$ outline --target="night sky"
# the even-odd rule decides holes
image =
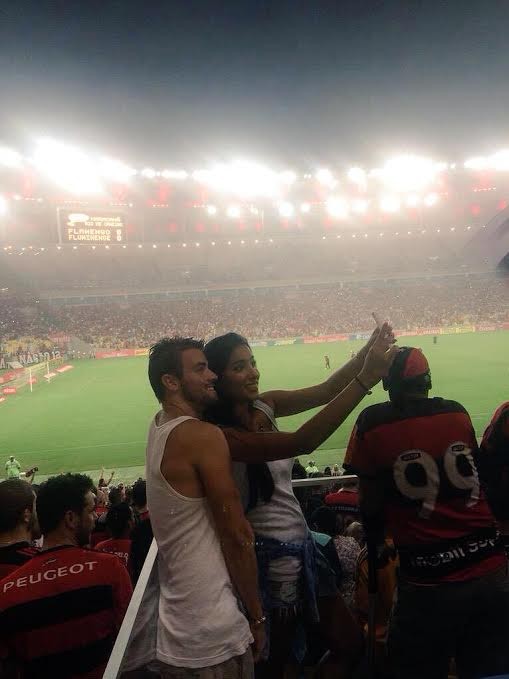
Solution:
[[[370,0],[297,0],[200,2],[196,0],[82,0],[39,1],[5,0],[0,5],[0,141],[26,149],[32,138],[45,135],[103,149],[129,162],[191,167],[240,155],[296,168],[332,164],[374,163],[391,153],[412,150],[452,160],[509,145],[509,3],[504,0]]]

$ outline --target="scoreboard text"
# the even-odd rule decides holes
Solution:
[[[126,240],[125,231],[125,217],[122,213],[97,210],[72,211],[67,209],[58,208],[58,220],[60,241],[66,243],[122,243]]]

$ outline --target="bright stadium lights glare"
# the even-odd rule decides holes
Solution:
[[[99,164],[99,168],[101,176],[108,180],[121,183],[126,183],[136,174],[136,170],[117,160],[109,158],[102,158]]]
[[[240,218],[241,214],[241,210],[239,206],[235,205],[232,205],[227,208],[226,213],[228,217],[232,219],[236,219]]]
[[[366,173],[362,168],[358,167],[353,167],[348,171],[347,176],[350,181],[355,184],[361,188],[365,188],[367,184],[367,177]]]
[[[297,176],[295,172],[287,170],[288,171],[284,171],[279,174],[279,178],[283,184],[289,186],[296,182]]]
[[[423,201],[424,205],[428,207],[431,207],[437,204],[439,200],[439,196],[435,193],[431,193],[427,195],[426,195]]]
[[[353,212],[357,214],[366,214],[368,207],[369,204],[367,200],[363,199],[354,199],[351,206]]]
[[[303,203],[302,203],[300,207],[300,211],[305,214],[309,213],[311,210],[311,206],[309,203],[305,202]]]
[[[217,207],[214,205],[207,205],[206,210],[208,215],[213,216],[217,214]]]
[[[429,158],[409,155],[405,155],[389,159],[379,173],[380,178],[387,188],[395,192],[401,193],[412,191],[418,191],[424,189],[432,183],[438,171],[435,163]]]
[[[6,147],[0,147],[0,165],[11,168],[20,168],[22,165],[22,158],[21,154],[16,151]]]
[[[401,206],[399,198],[395,196],[383,196],[380,200],[380,210],[383,212],[394,213],[399,211]]]
[[[62,143],[49,139],[41,139],[38,143],[33,158],[33,162],[40,172],[44,174],[58,185],[67,191],[76,195],[102,193],[103,188],[96,165],[92,158],[80,150]]]
[[[5,216],[7,213],[8,209],[8,205],[7,201],[4,196],[0,196],[0,217]]]
[[[315,176],[317,181],[324,186],[329,187],[327,188],[332,188],[336,186],[337,182],[334,178],[330,170],[324,168],[317,171]]]
[[[504,149],[487,156],[478,156],[467,159],[464,164],[465,168],[478,171],[488,170],[501,171],[509,171],[509,150]]]
[[[216,165],[209,169],[195,171],[192,176],[195,181],[216,190],[246,199],[260,196],[269,197],[277,196],[282,186],[287,185],[291,177],[290,173],[282,173],[278,174],[263,166],[247,161],[238,160],[228,164],[224,163]]]
[[[169,170],[167,169],[162,171],[161,176],[165,179],[172,179],[181,181],[187,179],[188,175],[187,171],[181,170]]]
[[[294,207],[291,203],[287,202],[283,202],[279,204],[278,209],[280,216],[284,218],[289,218],[293,216],[295,211]]]
[[[408,196],[407,197],[405,201],[407,207],[413,208],[416,207],[420,204],[420,200],[421,200],[419,196],[415,194],[412,194]]]
[[[156,177],[157,173],[153,168],[147,167],[142,170],[140,174],[145,178],[150,179],[152,179]]]
[[[331,217],[340,218],[346,218],[348,215],[348,206],[345,200],[341,198],[331,198],[326,201],[326,208],[328,213]]]

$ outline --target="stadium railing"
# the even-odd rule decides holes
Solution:
[[[133,633],[145,626],[145,622],[140,621],[141,606],[153,571],[156,566],[157,552],[157,546],[155,538],[152,543],[132,596],[130,603],[119,632],[107,666],[102,679],[117,679],[123,672],[135,669],[135,665],[130,665],[127,655],[131,645],[135,640]],[[341,486],[356,480],[356,476],[346,475],[337,477],[330,476],[292,480],[293,488],[326,486],[333,483]],[[150,648],[146,652],[150,654]]]

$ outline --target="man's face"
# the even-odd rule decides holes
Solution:
[[[182,394],[187,401],[192,405],[200,409],[204,408],[217,400],[217,394],[214,387],[217,377],[208,367],[207,361],[203,352],[198,349],[187,349],[182,354],[182,376],[179,380]]]
[[[95,507],[95,496],[92,491],[88,491],[85,497],[85,505],[76,526],[76,538],[79,546],[84,546],[90,544],[91,533],[95,525],[96,518]]]

